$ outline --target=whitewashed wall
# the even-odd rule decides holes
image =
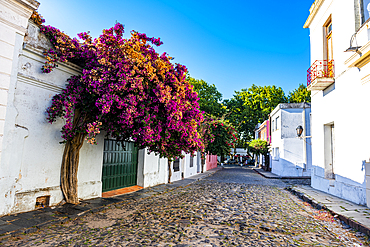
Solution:
[[[311,172],[312,157],[311,154],[311,142],[310,138],[300,139],[297,138],[296,128],[300,125],[306,130],[306,136],[310,136],[310,108],[302,109],[303,103],[300,108],[288,108],[284,107],[292,104],[279,104],[270,115],[275,125],[276,118],[279,117],[278,125],[278,129],[272,132],[272,138],[271,147],[272,151],[270,154],[272,161],[271,165],[272,169],[272,173],[282,176],[293,177],[306,176],[310,176]],[[306,118],[306,127],[303,123],[303,117],[304,111]],[[305,158],[304,153],[304,149],[306,149],[307,161]],[[278,154],[277,152],[278,147]]]
[[[370,68],[369,63],[360,69],[350,66],[361,56],[353,52],[343,52],[349,47],[351,37],[356,31],[354,1],[326,0],[322,5],[310,25],[311,63],[317,60],[323,60],[323,45],[324,41],[323,26],[326,20],[331,16],[333,25],[332,32],[335,69],[335,84],[324,91],[312,91],[312,126],[313,156],[312,187],[360,204],[366,204],[365,162],[370,159],[370,132],[367,128],[370,122],[370,104],[369,100],[370,86],[369,80]],[[334,156],[334,179],[325,178],[324,126],[328,124],[334,124],[335,145]],[[363,55],[370,50],[369,33],[369,27],[366,23],[357,33],[357,44],[363,47],[359,50]],[[356,47],[356,41],[352,44]]]
[[[45,60],[42,55],[43,49],[49,48],[50,44],[44,36],[39,34],[38,29],[31,21],[28,27],[26,38],[23,45],[23,49],[16,50],[14,55],[16,64],[12,69],[6,105],[6,115],[3,127],[4,133],[2,140],[0,179],[0,195],[5,195],[0,197],[0,215],[17,212],[29,211],[35,209],[36,198],[40,196],[50,196],[50,205],[60,203],[63,199],[60,187],[60,174],[61,160],[63,153],[64,145],[58,144],[62,140],[60,131],[63,124],[62,119],[52,125],[46,121],[46,108],[50,106],[52,97],[64,87],[68,78],[79,73],[79,68],[71,64],[59,64],[59,67],[49,74],[41,74],[41,67]],[[80,199],[87,199],[101,196],[101,181],[103,146],[103,136],[99,136],[98,145],[94,146],[86,143],[81,150],[78,177],[78,191]],[[20,39],[16,42],[24,42]]]
[[[163,184],[168,182],[168,160],[164,158],[161,158],[153,153],[148,154],[147,149],[139,150],[138,159],[138,169],[137,182],[139,186],[146,187],[154,186],[159,184]]]
[[[184,178],[187,178],[197,174],[197,162],[198,158],[196,153],[194,156],[189,155],[191,154],[186,154],[184,160],[185,158],[185,163],[184,165],[185,169],[184,174]],[[190,159],[193,159],[193,167],[190,167]]]

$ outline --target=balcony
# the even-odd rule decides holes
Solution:
[[[325,89],[334,83],[334,60],[316,60],[312,65],[307,71],[307,89],[311,91],[312,90],[323,90]]]

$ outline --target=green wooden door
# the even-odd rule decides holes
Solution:
[[[124,142],[125,148],[122,147],[117,141],[113,140],[105,139],[104,142],[103,167],[102,178],[102,191],[104,192],[126,187],[133,186],[137,184],[137,164],[138,150],[133,142]]]

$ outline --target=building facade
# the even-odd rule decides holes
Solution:
[[[266,141],[268,145],[269,145],[271,141],[270,132],[270,127],[269,120],[265,120],[262,124],[259,124],[255,127],[257,127],[255,131],[255,139],[258,139]],[[260,154],[257,158],[258,165],[264,169],[264,170],[269,171],[270,169],[270,159],[268,155],[267,156]]]
[[[269,120],[265,120],[262,124],[258,124],[258,128],[255,131],[255,139],[259,139],[267,141],[269,144],[270,142],[270,137],[269,124]]]
[[[316,0],[311,7],[309,15],[304,27],[310,29],[311,61],[312,65],[309,69],[307,78],[308,90],[311,90],[312,106],[312,146],[313,152],[312,187],[359,204],[369,205],[370,194],[369,184],[366,185],[365,174],[365,165],[370,159],[370,132],[367,128],[370,118],[370,104],[368,98],[370,91],[370,31],[369,20],[370,0],[347,1],[337,0]]]
[[[270,113],[271,123],[271,142],[270,146],[271,168],[271,172],[277,175],[285,177],[309,177],[311,174],[312,157],[311,152],[311,143],[310,116],[311,109],[309,103],[281,103]],[[296,129],[298,126],[302,126],[304,130],[304,138],[297,138],[297,134]]]

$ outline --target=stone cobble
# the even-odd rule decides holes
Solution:
[[[214,174],[214,175],[185,187],[152,194],[146,198],[138,199],[129,199],[108,207],[103,211],[76,218],[62,224],[56,224],[42,230],[3,240],[0,245],[7,246],[182,246],[367,246],[367,237],[353,231],[347,226],[342,225],[336,218],[323,211],[318,211],[285,190],[287,184],[280,180],[269,180],[260,176],[250,169],[244,168],[228,167]]]

